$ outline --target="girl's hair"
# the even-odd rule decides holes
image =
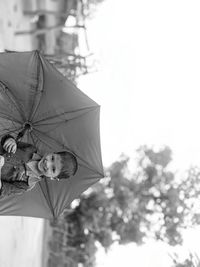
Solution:
[[[78,165],[77,159],[71,152],[65,151],[63,152],[57,152],[56,154],[60,155],[61,157],[61,162],[62,166],[61,171],[57,178],[60,179],[66,179],[70,177],[71,176],[75,175],[76,171],[77,173]]]

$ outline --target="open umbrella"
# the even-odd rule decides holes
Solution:
[[[0,137],[6,134],[11,134],[16,137],[21,131],[24,135],[22,141],[30,143],[36,146],[41,155],[46,152],[55,152],[67,150],[72,152],[77,156],[79,166],[78,171],[75,176],[69,179],[56,182],[45,178],[36,185],[34,189],[21,195],[11,196],[0,201],[0,215],[14,215],[47,218],[57,218],[71,202],[90,186],[98,181],[104,175],[101,156],[99,120],[100,110],[100,106],[81,91],[61,74],[37,51],[23,52],[0,53]]]

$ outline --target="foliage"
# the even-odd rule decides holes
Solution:
[[[97,9],[99,5],[105,1],[106,0],[85,0],[83,1],[83,0],[81,1],[82,5],[82,12],[85,17],[92,18],[96,12]]]
[[[157,240],[161,240],[171,245],[182,244],[182,238],[181,233],[182,229],[188,226],[199,224],[200,218],[199,210],[197,200],[199,197],[200,181],[199,177],[200,171],[198,167],[192,167],[186,172],[182,178],[178,177],[176,173],[170,170],[170,164],[172,160],[172,152],[169,147],[164,147],[159,150],[143,146],[137,150],[138,159],[136,171],[130,175],[130,171],[128,167],[129,157],[123,156],[117,161],[113,163],[107,171],[108,177],[97,183],[89,193],[82,195],[76,206],[70,213],[66,212],[64,215],[64,221],[67,222],[68,230],[67,247],[71,247],[76,249],[76,259],[72,258],[86,266],[94,266],[95,262],[95,254],[99,245],[103,246],[106,252],[115,241],[121,244],[126,244],[130,242],[134,242],[140,244],[144,243],[146,238],[153,238]],[[177,265],[176,267],[183,267],[187,265]]]
[[[171,254],[171,258],[173,262],[173,263],[172,267],[200,267],[200,259],[197,254],[195,254],[189,253],[189,256],[183,261],[181,261],[176,253],[175,252],[172,256]]]

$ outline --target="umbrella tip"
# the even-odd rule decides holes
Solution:
[[[32,127],[33,129],[31,122],[25,122],[23,126],[24,130],[28,131],[26,130],[31,131],[32,131]]]
[[[18,141],[22,138],[27,131],[30,131],[28,132],[32,131],[32,127],[33,128],[31,123],[30,122],[26,122],[23,124],[23,128],[22,131],[19,132],[16,139]]]

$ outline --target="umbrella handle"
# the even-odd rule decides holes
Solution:
[[[23,130],[19,132],[16,138],[16,142],[20,141],[23,136],[24,136],[25,132],[24,128]]]

